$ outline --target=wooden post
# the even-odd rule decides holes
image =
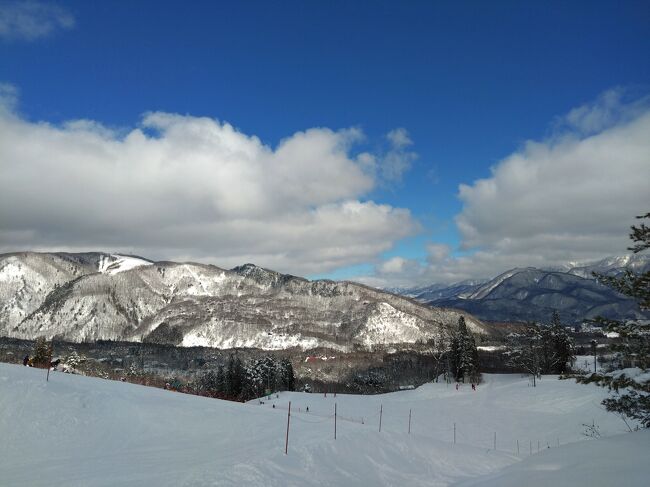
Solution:
[[[540,442],[538,439],[537,451],[539,454],[540,448]]]
[[[410,434],[411,430],[411,419],[412,411],[413,410],[409,409],[409,413],[408,430],[408,434]]]
[[[335,406],[334,423],[334,438],[336,441],[337,437],[337,405],[335,402]]]
[[[521,455],[520,454],[519,441],[518,438],[516,442],[517,446],[517,456]]]
[[[454,444],[456,444],[456,424],[454,421],[453,426],[453,432],[454,432],[453,436],[454,440]]]
[[[289,401],[288,409],[287,428],[286,432],[285,449],[285,456],[288,452],[288,441],[289,435],[290,417],[291,405],[291,401]]]
[[[379,432],[381,432],[382,421],[383,409],[383,404],[381,404],[380,407],[380,413],[379,428]]]
[[[532,457],[532,439],[530,442],[530,454]]]
[[[496,452],[496,432],[494,432],[494,449]]]
[[[46,382],[49,382],[49,376],[52,359],[52,344],[50,344],[49,351],[47,367],[47,373]]]

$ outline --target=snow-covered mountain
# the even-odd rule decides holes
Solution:
[[[314,281],[279,273],[248,264],[230,270],[195,263],[155,262],[136,257],[97,253],[75,254],[58,253],[54,254],[26,252],[0,255],[0,335],[30,339],[38,336],[55,337],[72,341],[116,340],[145,341],[186,346],[231,347],[252,347],[266,349],[282,349],[295,346],[305,349],[326,346],[348,350],[356,346],[368,348],[380,344],[408,344],[434,339],[455,325],[460,315],[465,315],[471,329],[478,333],[486,333],[486,329],[480,321],[459,311],[426,306],[410,299],[350,282]]]
[[[650,256],[641,254],[605,258],[596,262],[572,263],[560,267],[543,269],[531,268],[517,268],[509,270],[487,281],[466,281],[446,286],[437,284],[422,288],[400,290],[402,294],[435,306],[443,306],[466,310],[480,319],[488,321],[528,321],[547,322],[555,309],[566,323],[577,324],[597,316],[629,319],[650,318],[638,310],[635,301],[627,298],[596,282],[592,272],[608,275],[619,275],[627,269],[637,272],[645,272],[650,266]]]
[[[589,279],[593,278],[593,273],[608,275],[618,275],[628,269],[636,273],[641,273],[650,269],[650,255],[646,254],[630,254],[632,255],[612,256],[597,261],[582,263],[570,263],[558,269],[547,269],[550,270],[558,270]]]

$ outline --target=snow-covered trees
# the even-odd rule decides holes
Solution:
[[[70,372],[74,373],[86,359],[82,357],[76,352],[78,351],[74,351],[68,355],[64,359],[64,366],[63,370],[70,373]]]
[[[248,363],[245,368],[245,395],[249,397],[258,397],[279,390],[293,390],[294,384],[294,380],[293,367],[290,360],[284,357],[280,362],[269,356],[254,360]]]
[[[129,367],[127,371],[127,374],[130,376],[136,376],[140,374],[140,372],[135,362],[132,362]]]
[[[559,313],[555,310],[552,315],[551,322],[548,326],[540,327],[543,351],[542,360],[542,373],[553,374],[560,374],[566,372],[568,365],[572,362],[575,357],[575,348],[573,340],[562,325],[560,321]]]
[[[291,362],[287,357],[279,361],[270,356],[254,359],[244,365],[238,355],[230,355],[226,368],[220,367],[216,371],[209,371],[203,374],[195,383],[196,392],[211,396],[244,400],[262,396],[278,390],[293,390],[295,378]]]
[[[458,323],[458,327],[452,336],[450,342],[450,360],[453,372],[456,380],[465,382],[466,379],[476,382],[478,381],[478,352],[474,338],[467,328],[464,317],[460,316]]]
[[[533,324],[529,324],[522,332],[516,333],[512,333],[507,336],[507,345],[504,354],[508,366],[525,371],[533,376],[533,386],[536,386],[536,379],[541,374],[544,351],[544,347],[541,333],[538,327]]]
[[[573,341],[561,324],[558,312],[554,312],[549,326],[540,326],[532,323],[527,325],[523,331],[509,334],[507,338],[507,347],[504,353],[508,366],[522,370],[532,375],[534,387],[536,383],[536,378],[543,374],[559,374],[565,372],[568,364],[575,358],[575,351]]]
[[[650,323],[635,321],[618,321],[599,318],[595,320],[605,327],[608,332],[619,333],[620,342],[613,344],[612,349],[618,354],[619,362],[632,368],[623,372],[619,371],[604,375],[594,374],[578,379],[582,382],[595,382],[614,390],[614,394],[602,402],[608,410],[637,420],[646,428],[650,428],[650,380],[637,379],[639,370],[644,371],[650,367]],[[650,269],[638,275],[628,270],[621,276],[607,276],[594,274],[599,281],[611,287],[620,293],[636,299],[641,310],[650,310]],[[633,226],[629,237],[636,243],[628,249],[637,253],[650,248],[650,227],[642,223],[638,226]],[[650,219],[650,213],[637,217],[641,219]]]
[[[290,391],[294,390],[295,382],[295,377],[293,367],[291,361],[286,357],[281,360],[280,365],[280,387],[284,390]]]

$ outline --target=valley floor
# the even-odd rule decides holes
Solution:
[[[53,373],[46,384],[44,370],[0,363],[0,483],[4,486],[203,486],[226,485],[302,486],[307,485],[356,486],[384,485],[419,486],[468,485],[554,485],[612,485],[612,479],[619,479],[618,485],[641,486],[650,475],[650,464],[644,460],[650,450],[649,432],[622,434],[628,429],[618,417],[603,410],[599,403],[607,392],[599,387],[545,377],[532,389],[527,378],[516,375],[488,375],[475,392],[466,384],[458,390],[443,383],[426,385],[415,390],[372,396],[288,393],[245,404],[234,403],[93,378]],[[603,438],[595,440],[584,437],[585,424],[596,424]],[[288,402],[292,408],[288,455],[284,454]],[[334,441],[334,404],[337,408],[337,437]],[[407,433],[411,411],[411,434]],[[379,433],[380,407],[382,424]]]

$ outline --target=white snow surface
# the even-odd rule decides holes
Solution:
[[[464,293],[458,296],[463,299],[481,299],[485,297],[495,288],[501,284],[505,280],[522,271],[523,270],[519,268],[515,268],[504,273],[489,281],[482,286],[475,290],[469,293]]]
[[[488,482],[480,485],[565,485],[555,479],[591,453],[590,465],[599,465],[596,474],[573,476],[571,486],[638,485],[650,475],[649,462],[638,459],[649,451],[650,438],[646,432],[595,440],[585,439],[583,423],[596,422],[604,438],[625,432],[625,425],[615,416],[604,411],[599,403],[607,392],[600,388],[545,376],[535,388],[529,387],[527,378],[516,375],[488,375],[475,393],[467,384],[458,390],[443,383],[426,385],[414,390],[374,396],[292,393],[243,404],[198,397],[158,389],[54,372],[46,383],[44,370],[0,363],[0,485],[4,486],[242,486],[445,486],[472,479]],[[608,467],[624,483],[608,483],[595,475]],[[292,408],[288,455],[284,454],[288,401]],[[338,408],[337,439],[332,438],[334,403]],[[521,480],[501,483],[492,476],[501,474]],[[412,434],[407,434],[409,409],[412,413]],[[383,408],[382,431],[378,431],[380,404]],[[526,471],[534,475],[537,483],[527,483]],[[458,444],[453,444],[454,422]],[[497,447],[494,451],[494,433],[497,432]],[[520,440],[519,457],[515,441]],[[537,454],[538,441],[543,453]]]
[[[487,345],[485,346],[478,346],[476,347],[478,350],[491,352],[503,350],[505,349],[505,346],[497,345]]]
[[[643,430],[635,432],[591,441],[579,445],[571,444],[551,449],[544,449],[538,454],[505,468],[496,474],[463,482],[459,485],[463,487],[561,487],[590,486],[597,487],[624,486],[628,487],[647,486],[649,482],[650,472],[648,465],[648,456],[650,445],[650,430]]]
[[[98,266],[98,271],[102,273],[115,274],[129,270],[141,266],[152,265],[152,262],[140,258],[116,254],[101,256]]]
[[[576,372],[581,373],[589,374],[594,372],[594,355],[576,355],[573,362],[572,367]],[[596,372],[603,372],[603,364],[596,360]]]

